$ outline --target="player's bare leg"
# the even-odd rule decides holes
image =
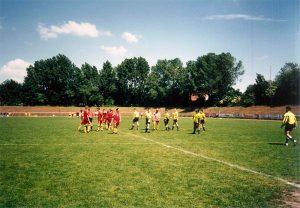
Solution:
[[[291,140],[294,144],[294,146],[297,142],[297,140],[293,139],[293,138],[290,133],[290,131],[285,131],[286,138],[285,145],[288,146],[288,141]]]

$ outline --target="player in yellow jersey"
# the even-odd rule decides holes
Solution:
[[[150,128],[150,124],[152,116],[150,109],[148,109],[145,114],[146,121],[146,125],[145,132],[146,132],[150,133],[150,129],[148,128]]]
[[[196,110],[195,111],[193,117],[194,127],[193,134],[197,133],[196,132],[197,129],[199,135],[200,133],[200,114],[198,109]]]
[[[169,131],[170,130],[169,121],[170,115],[167,109],[166,108],[164,115],[164,122],[166,131]]]
[[[203,127],[202,128],[204,132],[205,130],[205,119],[206,117],[202,109],[199,111],[200,117],[200,119],[199,128]]]
[[[178,119],[179,115],[177,110],[175,107],[175,112],[172,113],[173,122],[172,129],[173,131],[175,126],[176,124],[177,130],[178,132],[179,130]]]
[[[139,128],[139,115],[140,117],[138,110],[137,112],[136,108],[134,108],[133,116],[133,120],[131,129],[129,130],[133,130],[136,123],[137,131]]]
[[[297,124],[297,120],[295,115],[291,112],[291,108],[292,107],[288,106],[286,108],[286,113],[284,115],[283,121],[281,127],[285,126],[285,134],[286,138],[285,145],[288,146],[288,142],[289,140],[293,141],[294,145],[296,145],[297,141],[297,140],[292,138],[292,136],[290,134],[295,127],[296,129]]]

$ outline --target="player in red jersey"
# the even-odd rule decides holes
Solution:
[[[98,112],[97,116],[98,120],[98,124],[97,131],[102,130],[103,130],[102,124],[103,120],[103,115],[99,107],[97,109],[97,114]]]
[[[88,107],[86,106],[82,113],[82,116],[79,127],[78,126],[78,130],[79,132],[83,124],[84,126],[85,124],[84,128],[84,132],[87,133],[90,131],[90,123],[89,114]]]
[[[107,123],[108,129],[109,131],[112,127],[113,115],[113,111],[114,110],[110,109],[107,114]]]
[[[91,132],[93,127],[92,120],[93,122],[94,113],[90,110],[92,109],[88,108],[89,117],[90,123],[90,130]]]
[[[113,122],[114,126],[113,133],[116,134],[118,133],[118,127],[121,121],[121,115],[119,111],[119,108],[117,108],[113,116]]]
[[[103,125],[106,130],[107,128],[107,111],[104,109],[103,108],[102,115],[102,128],[103,130]]]

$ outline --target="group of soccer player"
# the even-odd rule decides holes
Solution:
[[[83,125],[85,134],[93,131],[93,117],[97,117],[98,121],[97,131],[108,130],[112,130],[113,133],[118,133],[118,127],[121,121],[121,115],[118,108],[114,111],[111,109],[107,110],[98,108],[96,112],[92,112],[89,107],[86,106],[84,110],[81,110],[80,114],[81,120],[78,129],[79,132]],[[145,132],[150,134],[150,126],[152,121],[153,126],[152,130],[158,130],[161,117],[159,110],[157,109],[152,113],[150,109],[147,109],[145,113]],[[179,126],[178,122],[179,116],[177,109],[176,109],[170,114],[167,108],[163,115],[163,119],[166,131],[175,130],[175,126],[178,132],[179,130]],[[205,132],[205,115],[202,110],[196,110],[193,116],[194,126],[194,131],[193,133],[194,135],[197,129],[199,135],[201,127]],[[142,118],[143,114],[138,112],[134,107],[133,115],[133,119],[131,129],[132,131],[136,127],[137,130],[139,130],[139,119]],[[169,123],[171,118],[173,122],[171,128]]]
[[[145,122],[146,120],[145,127],[145,131],[146,133],[150,133],[150,129],[151,121],[153,124],[153,130],[158,130],[159,128],[159,124],[161,117],[161,115],[158,109],[157,108],[153,114],[150,109],[146,109],[148,110],[145,113]],[[179,126],[178,121],[179,115],[177,109],[174,109],[174,111],[170,116],[168,109],[166,109],[163,115],[163,119],[165,127],[165,130],[168,131],[171,129],[169,123],[171,117],[173,121],[172,128],[173,131],[176,126],[177,131],[179,131]],[[139,119],[141,114],[134,108],[132,125],[131,130],[133,130],[136,125],[136,129],[139,130]]]
[[[121,115],[117,107],[114,112],[112,109],[107,110],[98,108],[96,112],[93,112],[86,106],[84,110],[81,110],[80,114],[81,118],[79,127],[78,128],[79,132],[84,125],[84,132],[87,133],[91,132],[93,128],[93,117],[98,117],[98,122],[97,131],[108,130],[112,130],[112,133],[117,134],[118,132],[118,127],[121,121]],[[288,146],[288,142],[292,141],[295,145],[298,141],[291,136],[291,132],[296,128],[297,124],[297,119],[295,115],[291,112],[291,107],[287,105],[286,110],[281,127],[285,127],[285,135],[286,139],[285,141],[285,145]],[[145,132],[150,133],[150,127],[151,121],[153,124],[153,130],[158,130],[161,117],[160,113],[157,108],[153,114],[150,110],[151,109],[147,109],[145,113],[145,118],[146,122],[145,127]],[[201,129],[205,132],[205,121],[206,117],[202,109],[196,109],[193,116],[193,134],[200,133]],[[177,131],[179,131],[179,126],[178,121],[179,115],[177,109],[174,109],[171,116],[167,108],[163,115],[163,119],[166,131],[170,131],[170,127],[169,122],[171,117],[173,121],[172,130],[176,127]],[[142,118],[143,114],[138,112],[134,107],[132,126],[131,125],[131,131],[136,127],[137,130],[139,130],[139,119]]]
[[[117,134],[118,132],[118,128],[120,124],[121,120],[121,115],[118,108],[114,111],[111,109],[107,110],[98,108],[96,112],[93,112],[86,106],[84,110],[82,110],[80,114],[81,118],[79,128],[78,126],[78,131],[80,131],[83,125],[84,127],[84,132],[87,133],[91,132],[93,129],[93,117],[97,117],[98,121],[97,131],[104,130],[104,129],[108,130],[112,130],[112,133]]]

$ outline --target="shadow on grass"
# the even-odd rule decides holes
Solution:
[[[284,143],[276,142],[269,142],[271,143],[267,143],[271,145],[276,145],[285,146],[285,144]]]

